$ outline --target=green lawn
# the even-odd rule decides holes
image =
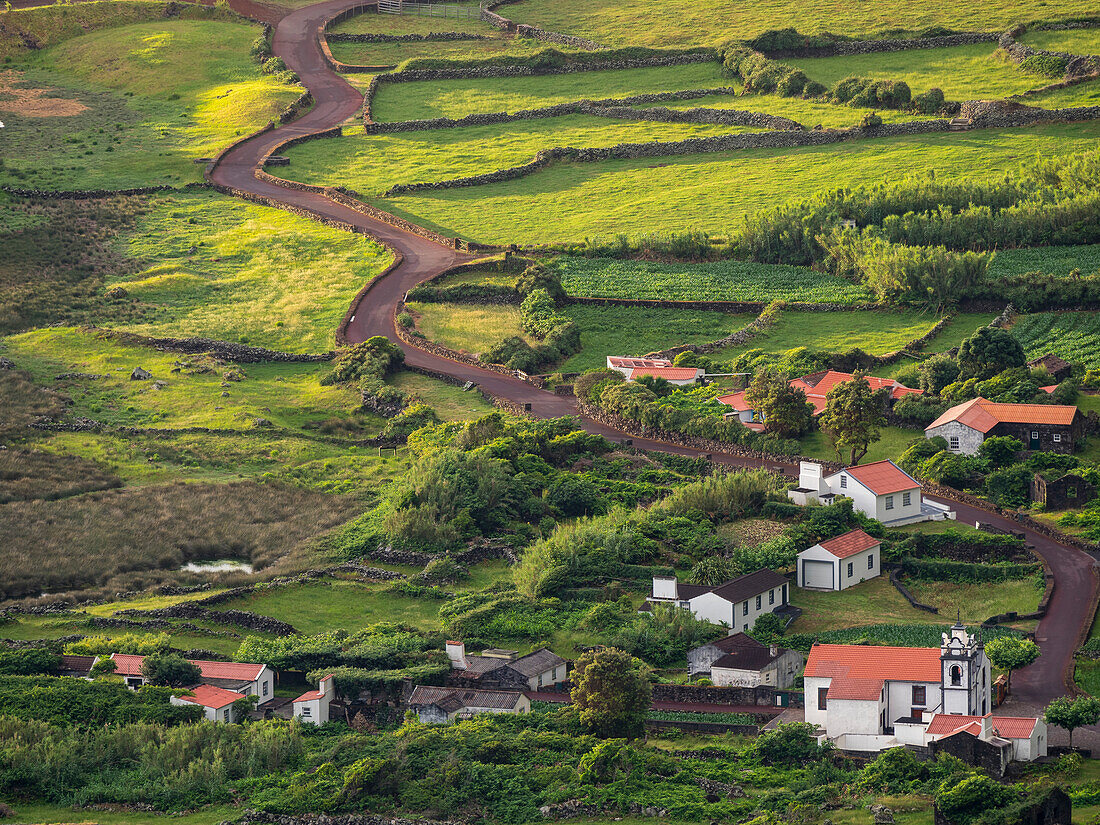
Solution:
[[[1085,659],[1078,659],[1075,670],[1075,683],[1087,693],[1093,696],[1100,697],[1100,661]]]
[[[557,147],[608,147],[623,143],[641,143],[655,140],[670,141],[755,131],[747,127],[689,123],[667,124],[648,121],[625,121],[582,115],[514,122],[506,124],[373,135],[354,130],[337,139],[309,141],[286,150],[292,165],[275,171],[284,178],[322,185],[343,185],[369,196],[379,196],[395,184],[432,182],[487,173],[531,162],[539,150]]]
[[[424,58],[462,60],[509,56],[525,56],[546,48],[546,43],[530,39],[497,37],[491,40],[467,41],[436,41],[369,43],[330,41],[329,46],[335,59],[349,65],[387,66],[396,65],[413,58]]]
[[[725,75],[716,61],[674,66],[616,70],[581,71],[563,74],[463,80],[421,81],[380,85],[372,103],[372,116],[379,121],[394,121],[443,117],[460,117],[478,112],[517,111],[584,99],[616,98],[644,93],[736,86],[735,79]]]
[[[1021,71],[1016,65],[995,55],[996,44],[986,43],[945,48],[925,49],[823,58],[801,58],[783,60],[805,71],[808,77],[832,88],[841,80],[853,76],[906,82],[915,96],[934,87],[941,88],[948,100],[995,99],[1025,91],[1038,85],[1036,78]]]
[[[689,100],[637,104],[637,109],[660,106],[672,109],[687,109],[697,107],[757,111],[791,119],[810,129],[818,125],[827,128],[847,128],[859,125],[863,118],[871,109],[830,103],[820,99],[809,99],[782,97],[773,94],[733,96],[722,93]],[[884,123],[900,123],[926,119],[928,117],[897,110],[878,110],[877,114],[882,118]]]
[[[794,149],[759,149],[721,153],[587,163],[560,163],[523,178],[481,186],[411,194],[377,202],[384,207],[444,233],[488,242],[549,243],[609,234],[695,228],[721,232],[737,225],[741,218],[751,212],[827,189],[896,180],[933,171],[942,179],[974,179],[1000,175],[1037,155],[1055,156],[1093,148],[1100,133],[1100,122],[898,137]]]
[[[979,327],[986,326],[1001,313],[987,312],[985,313],[958,313],[945,328],[927,343],[923,351],[929,354],[944,352],[960,345],[963,340],[971,336]]]
[[[1068,108],[1100,105],[1100,80],[1093,80],[1065,88],[1025,98],[1024,102],[1028,105],[1033,105],[1049,109]]]
[[[567,293],[572,296],[641,299],[759,301],[781,300],[848,304],[874,302],[870,293],[846,280],[811,271],[807,268],[759,264],[751,262],[731,261],[697,264],[563,257],[555,263],[555,268]]]
[[[524,336],[518,307],[509,306],[471,305],[428,303],[412,303],[406,305],[417,319],[417,327],[428,339],[456,350],[477,354],[484,352],[505,338],[513,336]]]
[[[1066,19],[1095,13],[1095,4],[1086,0],[1067,0],[1052,6],[1044,0],[992,0],[982,3],[943,4],[929,0],[906,2],[900,0],[855,4],[824,0],[805,2],[778,0],[749,4],[732,4],[709,0],[674,0],[665,3],[637,2],[626,5],[608,0],[580,3],[564,3],[559,0],[528,0],[504,9],[503,13],[517,22],[540,26],[550,30],[588,37],[606,45],[643,45],[658,46],[718,44],[732,38],[750,38],[768,30],[792,27],[809,34],[827,31],[853,36],[866,36],[889,31],[915,32],[928,27],[944,27],[962,31],[1004,31],[1016,22],[1040,19]]]
[[[896,459],[914,440],[924,437],[920,431],[889,426],[881,428],[881,439],[871,445],[867,455],[862,459],[861,464],[886,459]],[[811,458],[836,461],[837,455],[828,437],[821,430],[816,430],[800,439],[800,453]],[[844,462],[849,457],[845,453]]]
[[[334,333],[358,291],[393,262],[392,253],[367,237],[327,227],[285,211],[244,202],[221,195],[195,193],[157,199],[119,245],[120,251],[147,264],[131,276],[110,281],[105,287],[122,286],[131,298],[156,308],[147,320],[113,326],[149,335],[198,336],[235,341],[291,352],[326,352],[334,346]]]
[[[408,394],[419,398],[425,403],[434,408],[443,420],[452,421],[473,419],[489,413],[495,408],[475,390],[465,391],[460,387],[411,372],[403,371],[389,378],[387,382],[397,387]]]
[[[997,252],[990,267],[989,277],[994,279],[1037,272],[1063,277],[1076,268],[1083,276],[1100,272],[1100,243],[1091,245],[1057,246],[1001,250]]]
[[[1073,54],[1086,55],[1095,55],[1100,54],[1100,30],[1093,28],[1056,31],[1047,31],[1035,30],[1026,32],[1019,40],[1037,49]]]
[[[922,603],[938,607],[941,615],[947,617],[960,613],[966,621],[975,623],[991,616],[1014,611],[1021,614],[1035,611],[1043,592],[1043,587],[1037,577],[1003,582],[966,585],[949,582],[937,582],[906,579],[905,584],[915,598]]]
[[[393,35],[412,34],[423,34],[456,31],[488,35],[499,34],[499,30],[489,24],[476,19],[443,18],[417,15],[396,15],[367,12],[352,17],[332,27],[331,32],[359,34],[376,33]]]
[[[6,80],[22,90],[39,90],[36,110],[24,104],[0,101],[6,144],[0,183],[45,188],[118,188],[156,184],[179,184],[201,180],[202,166],[193,160],[209,156],[268,122],[302,93],[302,87],[286,85],[261,73],[247,51],[260,30],[252,25],[206,20],[166,20],[95,31],[23,57],[5,67],[16,72]]]
[[[34,803],[25,803],[13,800],[12,807],[15,811],[14,816],[6,821],[12,825],[54,825],[89,821],[88,811],[55,805]],[[181,825],[213,825],[239,815],[239,809],[231,806],[213,806],[194,812],[172,815],[172,822]],[[146,812],[112,811],[95,810],[94,821],[103,825],[147,825],[151,821],[159,820],[160,816],[150,814]]]

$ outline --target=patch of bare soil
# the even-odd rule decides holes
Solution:
[[[21,86],[23,73],[15,70],[0,71],[0,111],[10,112],[26,117],[70,117],[83,113],[88,107],[76,99],[48,97],[51,90]]]

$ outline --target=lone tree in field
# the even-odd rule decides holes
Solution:
[[[857,465],[867,453],[871,444],[880,438],[880,428],[886,424],[885,411],[888,390],[873,391],[863,372],[856,372],[851,380],[836,384],[826,396],[826,407],[820,418],[820,424],[831,440],[839,459],[843,460],[845,450],[849,451],[849,466]]]
[[[199,667],[180,656],[175,654],[156,654],[145,657],[141,665],[142,674],[151,684],[160,686],[181,687],[195,684],[201,680],[201,672]]]
[[[1038,645],[1033,641],[1012,636],[1001,636],[985,643],[985,651],[990,661],[995,667],[1008,671],[1008,684],[1010,687],[1012,671],[1026,666],[1034,662],[1038,658],[1040,651]]]
[[[779,437],[792,438],[800,436],[809,430],[812,420],[812,407],[808,404],[806,394],[800,389],[791,387],[787,377],[762,370],[753,377],[745,395],[745,401],[748,406],[761,414],[768,430]]]
[[[958,352],[959,380],[972,378],[987,379],[1007,369],[1025,366],[1026,359],[1024,351],[1019,341],[1009,332],[999,328],[981,327],[973,335],[962,342]]]
[[[572,675],[574,686],[571,692],[572,705],[579,713],[580,721],[594,733],[602,737],[637,736],[644,732],[645,722],[651,703],[651,688],[648,668],[639,660],[615,647],[585,653],[576,661]]]
[[[1071,750],[1074,730],[1079,727],[1094,725],[1100,720],[1100,700],[1090,696],[1081,696],[1072,701],[1066,697],[1061,697],[1054,700],[1046,707],[1043,718],[1046,723],[1060,727],[1069,732]]]

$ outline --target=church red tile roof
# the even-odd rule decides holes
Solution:
[[[804,674],[806,678],[829,677],[831,681],[827,699],[878,700],[885,681],[936,683],[941,681],[940,648],[922,648],[852,645],[816,644],[810,650]]]
[[[969,715],[935,714],[927,726],[926,734],[944,736],[963,730],[976,736],[980,734],[982,716]],[[1038,719],[1033,717],[1014,717],[990,715],[994,735],[1009,739],[1030,739]]]

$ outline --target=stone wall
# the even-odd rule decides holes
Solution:
[[[998,38],[998,46],[1010,59],[1019,64],[1023,63],[1029,57],[1040,56],[1057,58],[1066,61],[1065,77],[1089,79],[1100,75],[1100,56],[1081,55],[1037,49],[1016,40],[1017,30],[1013,30],[1005,33]]]
[[[585,38],[548,31],[534,26],[518,23],[515,27],[516,36],[534,39],[541,41],[589,51],[599,50],[604,48],[601,44]]]
[[[26,198],[64,200],[79,200],[142,195],[173,191],[204,189],[210,188],[210,184],[203,182],[192,182],[182,186],[166,185],[161,185],[113,190],[100,189],[80,190],[47,190],[31,189],[8,186],[0,186],[0,190],[16,197]]]
[[[317,814],[287,815],[270,814],[247,809],[240,818],[232,821],[224,821],[219,825],[462,825],[456,822],[425,819],[413,819],[397,817],[390,815],[366,814],[347,814],[339,815]]]
[[[453,31],[437,32],[438,33],[392,35],[373,33],[367,33],[359,34],[326,32],[325,36],[327,40],[334,42],[378,43],[405,43],[471,41],[479,41],[494,40],[495,38],[485,35]]]
[[[923,38],[889,39],[841,41],[826,45],[790,50],[762,51],[768,58],[811,57],[821,57],[853,55],[936,48],[991,42],[997,42],[1001,35],[987,32],[973,32]]]

